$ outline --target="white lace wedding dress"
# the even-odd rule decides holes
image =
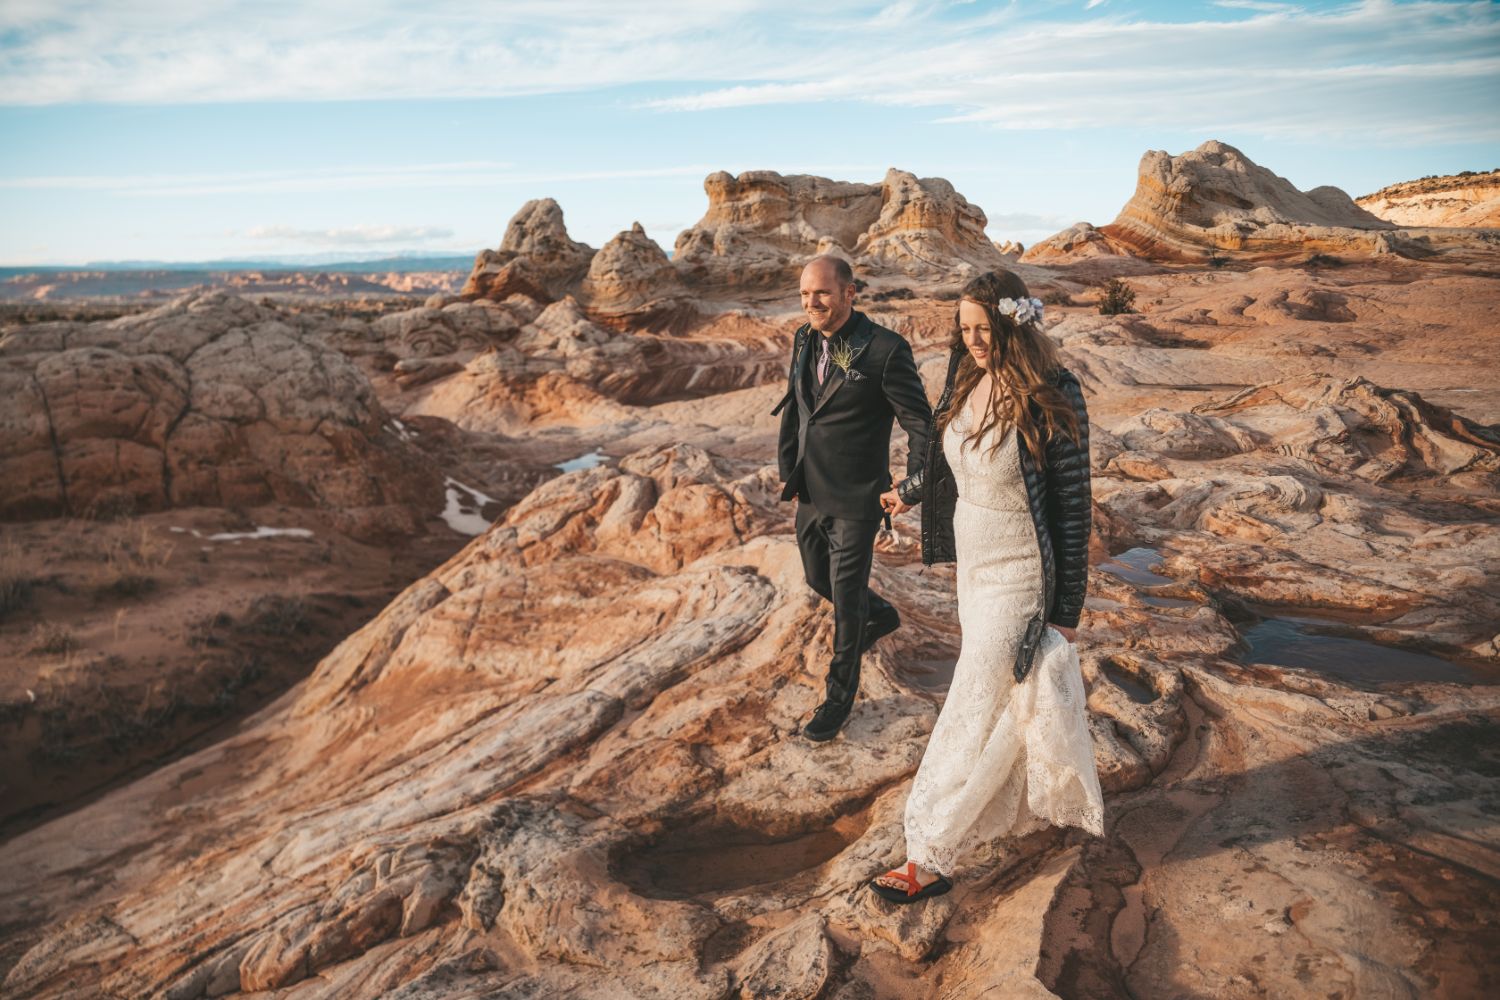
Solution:
[[[1027,621],[1041,608],[1041,563],[1013,430],[1006,429],[1000,448],[991,455],[995,428],[975,445],[963,445],[970,413],[966,404],[944,433],[943,449],[956,477],[959,497],[954,515],[961,650],[946,700],[932,733],[906,805],[905,829],[909,859],[950,878],[976,848],[997,838],[1018,836],[1048,825],[1073,825],[1102,835],[1103,805],[1086,718],[1085,695],[1076,648],[1052,628],[1046,629],[1029,675],[1017,685],[1012,668]]]

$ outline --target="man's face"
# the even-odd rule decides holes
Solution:
[[[824,333],[830,334],[838,330],[847,320],[851,312],[855,291],[853,284],[844,285],[838,280],[833,265],[818,260],[804,268],[801,277],[800,290],[802,307],[812,327]]]

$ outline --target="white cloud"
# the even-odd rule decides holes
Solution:
[[[1298,6],[1288,3],[1270,2],[1270,0],[1214,0],[1214,5],[1226,9],[1239,9],[1273,13],[1280,13],[1300,11]]]
[[[729,0],[708,5],[691,0],[585,0],[567,3],[521,0],[492,4],[429,0],[416,15],[400,0],[341,1],[274,7],[249,0],[118,0],[105,6],[91,0],[60,0],[47,4],[33,2],[0,4],[0,102],[25,105],[77,102],[185,102],[499,96],[568,91],[640,81],[721,79],[724,68],[761,80],[776,76],[786,59],[777,49],[778,24],[791,24],[803,8],[790,0]],[[840,13],[857,9],[849,0],[833,0],[820,31],[837,32]]]
[[[647,101],[652,109],[681,112],[775,104],[850,101],[933,108],[944,120],[1012,129],[1145,127],[1206,134],[1238,132],[1323,138],[1347,136],[1484,141],[1500,137],[1492,96],[1500,90],[1500,4],[1434,0],[1404,3],[1373,0],[1319,12],[1271,0],[1217,0],[1219,8],[1244,14],[1215,20],[1156,21],[1089,0],[1087,16],[1034,13],[1023,5],[919,4],[904,0],[827,0],[815,6],[791,0],[574,0],[512,0],[498,4],[428,0],[417,19],[397,0],[344,0],[278,7],[273,14],[251,0],[116,0],[11,0],[0,7],[0,100],[10,104],[490,97],[650,84],[697,89]],[[455,176],[454,183],[484,183],[484,178]],[[236,182],[271,186],[269,178]]]
[[[303,229],[282,225],[252,227],[246,234],[249,238],[284,243],[289,242],[338,247],[418,243],[449,239],[454,235],[452,229],[435,226],[358,225],[318,230]]]
[[[819,100],[857,100],[942,109],[939,121],[1026,130],[1147,127],[1202,134],[1247,134],[1325,139],[1380,136],[1406,142],[1500,140],[1500,119],[1491,110],[1500,84],[1500,5],[1439,3],[1392,4],[1372,1],[1324,13],[1308,13],[1286,5],[1233,20],[1167,23],[1110,15],[1069,22],[1034,22],[997,26],[994,46],[968,34],[960,44],[945,38],[911,38],[900,58],[882,59],[858,47],[855,63],[827,62],[798,78],[713,88],[654,101],[651,106],[667,111],[695,111]],[[880,73],[868,73],[856,62],[881,65]]]

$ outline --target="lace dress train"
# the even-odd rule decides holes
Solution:
[[[1103,804],[1086,717],[1085,696],[1076,648],[1054,629],[1046,629],[1030,674],[1018,685],[1011,670],[1027,621],[1040,609],[1042,578],[1039,551],[1020,469],[1016,433],[1006,430],[999,449],[990,454],[996,429],[974,445],[965,446],[967,406],[946,430],[942,444],[957,481],[959,497],[954,517],[961,651],[942,711],[932,733],[906,805],[905,829],[909,859],[950,878],[976,848],[998,838],[1019,836],[1048,825],[1072,825],[1102,835]]]

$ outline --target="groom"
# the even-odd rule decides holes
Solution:
[[[875,538],[883,514],[879,497],[890,488],[890,439],[894,417],[908,434],[908,475],[919,470],[925,454],[931,411],[908,341],[853,309],[855,286],[849,263],[826,254],[810,261],[801,274],[801,303],[809,322],[795,332],[787,393],[772,413],[780,413],[779,470],[785,484],[781,499],[797,499],[796,533],[808,585],[834,606],[834,638],[824,700],[802,732],[813,741],[832,740],[849,716],[858,687],[861,655],[878,639],[901,626],[896,608],[868,588]]]

